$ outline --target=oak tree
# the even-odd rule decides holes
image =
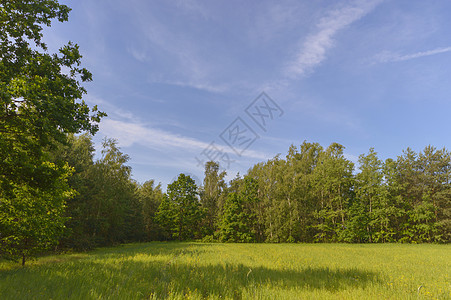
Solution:
[[[0,5],[0,217],[2,221],[0,227],[0,243],[3,253],[10,254],[18,251],[30,255],[51,242],[55,242],[64,222],[60,222],[59,214],[63,212],[65,203],[70,190],[64,182],[68,172],[66,163],[56,164],[50,161],[48,151],[56,142],[65,142],[68,133],[78,133],[84,130],[94,134],[98,129],[97,123],[104,114],[94,106],[91,110],[81,97],[87,92],[80,83],[92,80],[91,72],[81,66],[81,56],[78,45],[70,42],[60,48],[58,53],[48,53],[46,45],[43,41],[42,26],[50,26],[54,18],[61,22],[67,21],[70,8],[53,0],[42,1],[36,0],[23,0],[17,1],[1,0]],[[15,205],[22,205],[26,207],[19,216],[15,214]],[[44,223],[51,230],[45,231],[41,230]]]

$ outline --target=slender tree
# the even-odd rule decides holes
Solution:
[[[160,205],[163,201],[164,195],[161,189],[161,184],[155,185],[154,180],[149,180],[143,184],[138,187],[137,192],[138,197],[140,202],[142,206],[142,211],[146,240],[160,240],[166,238],[162,231],[163,230],[158,224],[156,218],[156,214]]]
[[[221,211],[224,204],[224,200],[226,196],[227,186],[224,179],[226,175],[225,171],[220,172],[219,165],[218,163],[212,161],[205,163],[205,177],[203,183],[203,185],[200,190],[200,201],[205,211],[205,217],[203,221],[203,226],[204,234],[209,235],[213,234],[217,225],[219,212]]]
[[[355,190],[355,197],[350,207],[350,211],[345,233],[345,240],[359,242],[368,242],[379,241],[381,237],[380,232],[383,228],[384,216],[385,208],[382,204],[382,197],[384,196],[382,182],[383,178],[383,174],[382,170],[383,166],[382,162],[378,159],[377,154],[372,147],[367,155],[363,154],[359,156],[360,172],[356,175]]]
[[[347,216],[347,209],[352,197],[353,177],[353,163],[346,159],[343,154],[344,146],[333,142],[324,152],[320,154],[318,164],[314,170],[315,192],[320,203],[318,209],[315,214],[317,221],[316,227],[318,231],[316,238],[319,241],[324,241],[333,242],[341,239],[340,235],[345,228],[345,223]]]

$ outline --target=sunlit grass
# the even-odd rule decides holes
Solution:
[[[0,262],[0,299],[163,299],[200,299],[204,298],[221,299],[334,299],[451,299],[450,271],[451,245],[415,245],[393,244],[368,245],[326,244],[213,244],[191,243],[148,243],[101,249],[87,254],[75,254],[43,257],[25,267],[7,262]]]

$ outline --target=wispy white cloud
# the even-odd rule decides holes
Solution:
[[[304,75],[312,70],[322,62],[326,58],[326,54],[329,49],[333,47],[334,43],[334,37],[338,32],[366,15],[374,9],[382,0],[373,0],[371,1],[356,1],[349,5],[338,8],[327,13],[318,23],[316,32],[309,35],[307,37],[301,44],[301,46],[294,60],[289,63],[285,70],[286,74],[289,78],[295,78]]]
[[[205,6],[201,4],[201,2],[194,0],[177,0],[173,2],[176,6],[176,7],[185,11],[189,13],[191,13],[202,16],[205,19],[209,19],[213,16],[212,15]]]
[[[103,134],[117,138],[122,146],[130,146],[136,143],[147,146],[146,147],[163,150],[169,148],[183,148],[193,150],[202,149],[208,146],[208,144],[197,140],[170,133],[159,129],[149,128],[142,124],[132,122],[128,122],[110,119],[104,119],[101,124],[101,130]]]
[[[227,84],[220,84],[218,85],[212,84],[206,81],[205,82],[185,81],[171,81],[167,80],[165,81],[151,80],[152,83],[157,83],[155,82],[166,84],[178,86],[183,87],[187,87],[196,89],[210,92],[219,93],[227,91],[228,89],[229,88]]]
[[[180,150],[192,152],[194,154],[198,154],[205,149],[209,147],[210,143],[204,142],[194,138],[184,136],[159,129],[149,127],[144,124],[135,122],[115,120],[108,118],[101,122],[100,127],[101,134],[118,139],[120,145],[126,147],[131,146],[134,144],[139,144],[145,147],[161,151],[169,150]],[[270,158],[270,155],[257,151],[248,149],[243,152],[243,157],[258,159],[266,159]],[[232,149],[218,145],[216,146],[224,152],[235,155]]]
[[[405,55],[401,55],[396,53],[385,51],[377,55],[376,54],[375,60],[382,63],[404,61],[423,57],[449,52],[451,52],[451,47],[441,47],[443,48],[438,48],[426,51],[422,51],[410,54]]]
[[[103,99],[88,94],[85,98],[86,102],[91,105],[98,105],[99,110],[107,113],[109,117],[119,118],[121,119],[130,120],[134,120],[135,116],[131,112],[118,107],[108,102]]]
[[[148,60],[148,56],[146,52],[144,50],[136,48],[137,47],[128,46],[127,48],[127,52],[133,56],[137,61],[141,62],[145,62]]]

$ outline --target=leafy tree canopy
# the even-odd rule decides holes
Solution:
[[[35,163],[42,160],[43,148],[55,141],[64,141],[67,133],[76,133],[87,131],[93,134],[98,130],[97,122],[105,115],[94,106],[91,110],[81,97],[87,92],[79,83],[92,80],[91,72],[81,66],[81,56],[78,45],[70,42],[59,50],[58,54],[47,53],[47,47],[43,41],[42,26],[50,26],[53,19],[63,22],[67,21],[70,8],[53,0],[44,1],[34,0],[13,1],[1,0],[0,5],[0,160],[0,181],[4,189],[19,181],[43,188],[42,180],[46,172],[51,172],[51,168],[43,168],[41,163]]]
[[[52,162],[49,151],[60,142],[65,143],[68,134],[86,131],[93,134],[99,129],[97,123],[106,114],[98,111],[95,105],[91,110],[81,97],[87,92],[80,82],[87,82],[92,80],[91,72],[81,66],[81,56],[78,45],[70,42],[54,54],[48,53],[42,34],[43,26],[50,26],[53,19],[63,22],[68,20],[69,7],[60,4],[55,0],[22,0],[18,1],[0,0],[0,7],[0,221],[0,244],[2,248],[1,255],[15,259],[20,254],[24,263],[26,257],[31,255],[57,241],[64,226],[63,216],[66,202],[72,192],[66,182],[69,175],[72,171],[64,161]]]

